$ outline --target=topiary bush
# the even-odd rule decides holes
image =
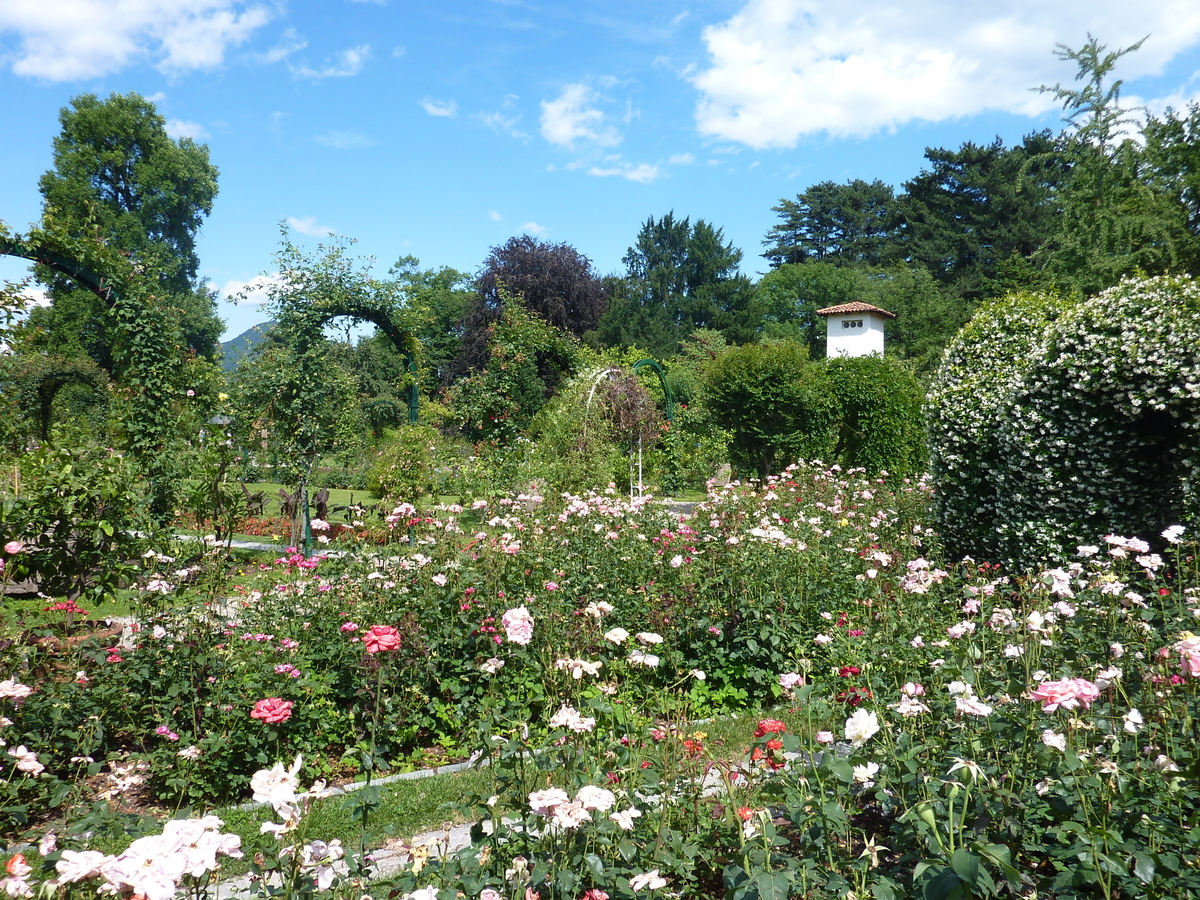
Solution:
[[[1153,539],[1170,523],[1194,521],[1198,509],[1197,476],[1200,458],[1200,289],[1191,278],[1127,280],[1091,299],[1074,302],[1050,295],[1024,294],[1006,297],[984,308],[950,346],[929,394],[931,470],[936,487],[935,518],[950,551],[1024,566],[1047,554],[1060,557],[1099,534],[1114,532]]]
[[[793,340],[766,344],[754,344],[730,348],[716,358],[707,371],[704,385],[706,402],[716,422],[731,434],[730,455],[732,463],[739,472],[763,478],[777,473],[796,460],[825,458],[832,447],[832,428],[835,418],[835,405],[825,390],[820,369],[810,362],[807,348]]]
[[[846,468],[861,468],[872,474],[885,471],[894,476],[912,475],[923,471],[927,462],[925,425],[923,415],[924,391],[909,365],[897,359],[874,356],[829,359],[824,364],[826,391],[836,405],[835,441],[830,458]]]

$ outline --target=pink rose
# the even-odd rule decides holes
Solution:
[[[1177,642],[1174,646],[1179,655],[1182,672],[1186,675],[1200,678],[1200,637],[1191,637]]]
[[[523,645],[529,644],[532,638],[534,619],[526,607],[522,606],[509,610],[502,616],[502,623],[509,641]]]
[[[392,651],[398,649],[401,644],[401,638],[397,629],[391,626],[381,625],[373,625],[362,638],[363,642],[368,653],[377,653],[383,651]]]
[[[1055,712],[1058,708],[1073,709],[1080,707],[1087,708],[1099,697],[1099,688],[1093,683],[1082,678],[1043,682],[1029,694],[1030,699],[1042,701],[1044,712]]]
[[[256,702],[250,716],[261,720],[267,724],[280,724],[286,722],[291,716],[294,703],[280,698],[266,698]]]

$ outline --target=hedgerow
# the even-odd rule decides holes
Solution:
[[[1091,299],[1076,301],[1042,293],[1010,295],[981,310],[950,347],[928,396],[932,473],[937,490],[934,519],[951,552],[1024,564],[1047,554],[1060,556],[1099,533],[1121,532],[1153,539],[1167,524],[1195,520],[1200,412],[1200,288],[1189,278],[1129,279]]]

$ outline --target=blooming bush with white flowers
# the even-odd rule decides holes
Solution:
[[[1095,297],[1075,303],[1052,295],[1013,294],[984,307],[948,348],[928,398],[931,444],[931,471],[937,490],[935,523],[952,552],[1027,565],[1052,557],[1108,531],[1153,538],[1168,524],[1193,522],[1200,508],[1200,288],[1191,278],[1159,278],[1125,281]]]

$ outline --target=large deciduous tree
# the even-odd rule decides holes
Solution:
[[[526,235],[511,238],[502,245],[492,248],[476,280],[476,297],[462,322],[462,349],[454,365],[447,368],[450,379],[460,377],[469,371],[482,369],[488,358],[489,328],[500,319],[506,296],[518,297],[525,309],[549,325],[578,337],[595,328],[607,306],[606,292],[589,259],[565,243],[551,244]]]
[[[39,179],[47,224],[56,223],[73,232],[96,227],[109,245],[128,255],[148,280],[152,291],[176,309],[186,347],[203,356],[214,357],[222,324],[216,314],[214,295],[198,277],[196,235],[216,196],[218,171],[209,161],[208,148],[186,137],[173,141],[153,103],[134,93],[99,99],[93,94],[80,95],[60,112],[61,132],[54,140],[54,167]],[[52,306],[32,311],[30,323],[42,348],[69,355],[87,355],[109,370],[113,369],[115,330],[99,298],[45,269],[38,274],[48,285]]]

